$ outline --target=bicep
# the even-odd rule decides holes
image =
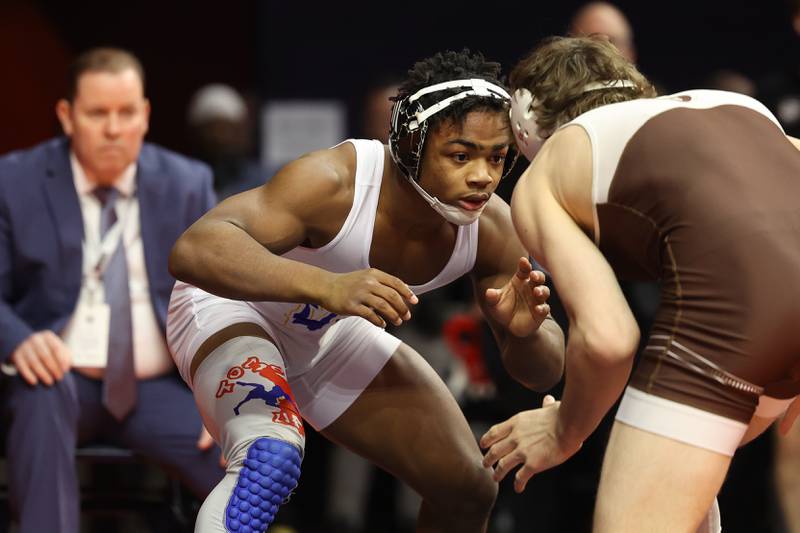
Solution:
[[[260,244],[275,254],[281,254],[301,244],[305,238],[305,228],[301,213],[296,212],[291,203],[281,201],[281,196],[270,194],[265,185],[227,198],[208,213],[204,218],[211,222],[225,222],[242,230]]]
[[[307,238],[309,228],[330,203],[334,201],[339,191],[339,179],[312,158],[298,160],[286,166],[272,179],[263,185],[229,197],[208,213],[205,218],[212,221],[222,221],[233,225],[244,231],[260,244],[275,254],[281,254],[303,243]]]

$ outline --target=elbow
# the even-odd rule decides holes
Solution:
[[[622,320],[616,323],[608,323],[599,325],[595,328],[579,332],[587,356],[597,363],[612,366],[628,363],[633,360],[639,343],[640,333],[637,325],[631,316],[630,320]]]

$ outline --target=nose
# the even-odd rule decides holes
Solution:
[[[478,188],[484,188],[492,184],[495,178],[493,177],[491,165],[486,160],[480,159],[475,161],[473,167],[468,175],[467,181],[470,186]]]
[[[118,115],[115,113],[110,113],[107,118],[105,126],[105,132],[106,136],[114,138],[120,135],[120,121]]]

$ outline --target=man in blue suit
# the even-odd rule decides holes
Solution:
[[[74,462],[75,445],[99,440],[122,445],[175,471],[200,499],[222,478],[218,452],[206,437],[190,391],[177,377],[165,342],[164,323],[173,280],[167,271],[167,257],[179,234],[213,205],[212,176],[206,165],[144,142],[151,107],[144,95],[144,74],[138,59],[119,49],[93,49],[80,56],[71,69],[68,96],[57,103],[56,113],[67,136],[0,157],[0,361],[9,377],[4,404],[11,506],[22,532],[77,532],[79,528],[79,492]]]

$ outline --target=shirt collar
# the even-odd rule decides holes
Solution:
[[[76,190],[80,196],[89,195],[98,186],[89,180],[84,171],[74,152],[70,151],[70,162]],[[113,186],[118,190],[123,197],[130,197],[134,193],[135,187],[135,179],[137,168],[136,161],[129,165],[115,181]]]

